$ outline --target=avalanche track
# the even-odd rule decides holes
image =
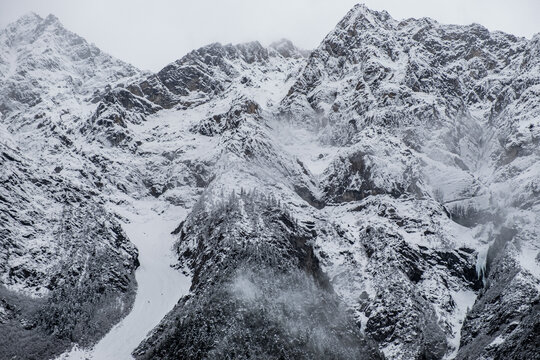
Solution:
[[[136,279],[138,284],[136,298],[130,313],[90,350],[74,347],[70,352],[60,356],[57,360],[78,360],[82,359],[107,360],[117,360],[132,359],[131,353],[142,341],[146,336],[174,306],[181,297],[188,293],[191,283],[191,279],[171,267],[173,260],[171,248],[174,240],[171,232],[186,215],[185,209],[173,208],[161,209],[158,201],[140,200],[134,202],[132,209],[116,208],[116,212],[129,221],[123,223],[123,227],[130,239],[138,247],[140,266],[136,272]]]

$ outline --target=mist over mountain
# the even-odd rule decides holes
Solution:
[[[429,18],[399,20],[357,4],[313,50],[305,51],[284,38],[266,47],[257,42],[238,44],[211,43],[174,61],[156,73],[145,72],[112,57],[65,28],[55,16],[26,15],[0,31],[0,359],[540,359],[540,34],[529,40],[500,32],[491,32],[479,24],[464,26],[441,24]]]

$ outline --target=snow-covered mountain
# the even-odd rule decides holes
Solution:
[[[0,307],[2,340],[0,346],[1,358],[47,358],[70,346],[73,340],[89,346],[106,334],[112,325],[126,315],[135,295],[134,271],[139,264],[135,246],[130,242],[119,221],[106,206],[108,199],[102,195],[102,176],[80,152],[80,146],[73,135],[76,123],[86,116],[86,110],[92,108],[91,97],[111,82],[138,73],[133,67],[105,55],[78,36],[65,30],[53,15],[43,19],[31,13],[0,32],[1,61],[0,100],[2,115],[1,134],[0,241],[2,245],[0,270],[2,301]]]
[[[339,265],[329,256],[329,272],[365,277],[375,267],[369,264],[379,252],[391,252],[379,264],[396,272],[411,260],[414,265],[413,277],[405,265],[406,279],[387,295],[387,288],[367,291],[369,301],[359,301],[354,292],[350,305],[367,319],[367,330],[379,339],[387,356],[414,357],[423,352],[421,343],[432,337],[438,343],[436,333],[452,341],[436,357],[460,344],[459,358],[478,358],[492,354],[516,355],[516,342],[525,345],[538,333],[526,323],[538,321],[538,214],[538,133],[539,119],[535,109],[539,99],[534,90],[539,80],[538,59],[530,57],[537,45],[538,35],[529,41],[499,32],[491,33],[479,25],[462,26],[442,25],[430,19],[395,21],[387,13],[371,11],[363,6],[356,6],[346,16],[311,55],[305,68],[282,103],[282,111],[297,123],[311,125],[324,143],[346,146],[347,150],[327,167],[322,177],[324,195],[332,204],[360,201],[354,211],[360,212],[344,225],[358,227],[355,234],[368,243],[358,254],[368,266],[359,270],[356,257]],[[410,330],[414,322],[402,313],[404,298],[423,315],[416,317],[420,339]],[[383,240],[375,255],[360,256],[377,241],[373,233],[382,232]],[[485,280],[480,289],[470,266],[475,257],[478,272]],[[388,250],[392,233],[406,250]],[[402,293],[396,300],[398,312],[392,312],[392,296]],[[447,267],[445,276],[436,271],[437,264]],[[465,318],[459,342],[461,322],[468,306],[470,310]],[[347,279],[343,293],[348,294],[351,281]],[[423,325],[430,319],[435,320],[432,329]],[[519,349],[534,353],[530,344]],[[403,217],[412,218],[415,225],[407,224]],[[403,336],[412,336],[412,341],[403,342]],[[328,243],[325,239],[319,245],[324,250]],[[348,244],[339,251],[351,251]],[[466,282],[457,286],[456,280]]]
[[[211,358],[378,359],[540,359],[540,182],[540,94],[540,36],[530,40],[488,30],[479,25],[442,25],[431,19],[397,20],[357,4],[311,53],[299,49],[286,39],[265,47],[257,42],[233,45],[211,44],[190,53],[154,74],[145,73],[108,55],[64,28],[54,16],[27,15],[0,32],[0,221],[0,354],[4,358],[127,359]]]

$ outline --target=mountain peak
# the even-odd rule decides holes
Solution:
[[[49,14],[44,20],[45,20],[44,23],[47,24],[52,24],[54,23],[59,25],[62,26],[62,25],[57,17],[53,14]]]
[[[288,39],[283,38],[270,44],[269,48],[273,49],[279,53],[282,57],[289,58],[291,57],[296,58],[306,57],[306,52],[296,47],[293,42]]]
[[[55,15],[51,14],[44,18],[33,12],[29,12],[7,26],[3,31],[6,35],[10,44],[25,43],[32,43],[41,36],[48,31],[60,29],[66,30]]]
[[[35,13],[28,13],[6,27],[0,34],[0,79],[4,88],[19,89],[14,93],[7,91],[0,95],[0,108],[5,113],[28,106],[33,106],[45,101],[53,92],[49,89],[57,89],[62,86],[69,89],[77,94],[90,94],[110,83],[137,74],[138,70],[132,66],[115,59],[109,55],[101,52],[97,47],[89,43],[83,38],[65,28],[54,14],[50,14],[44,18]],[[95,66],[100,66],[100,72],[95,71]],[[22,95],[11,96],[12,93]]]
[[[353,7],[337,25],[338,28],[346,28],[353,27],[370,28],[379,25],[385,25],[390,22],[396,22],[390,15],[387,11],[379,11],[373,10],[369,8],[364,4],[358,4]]]
[[[28,12],[20,17],[16,20],[8,24],[2,32],[10,34],[13,34],[33,31],[43,20],[43,18],[34,12]]]
[[[17,24],[21,24],[33,22],[38,22],[44,20],[41,16],[36,13],[31,11],[26,13],[10,24],[11,25]]]
[[[34,30],[40,27],[45,27],[52,24],[56,24],[63,27],[58,18],[53,14],[49,14],[44,18],[38,14],[34,12],[28,12],[6,26],[6,28],[11,32],[20,32],[21,30],[30,29]]]

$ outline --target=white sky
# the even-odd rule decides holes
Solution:
[[[157,71],[167,64],[181,57],[191,50],[212,42],[231,43],[258,40],[264,45],[284,37],[293,41],[297,46],[307,49],[315,48],[323,38],[358,0],[153,0],[89,0],[85,1],[65,0],[0,0],[0,29],[27,12],[33,11],[43,16],[53,12],[69,30],[82,36],[103,50],[142,69]],[[480,23],[491,30],[500,30],[529,38],[540,31],[540,0],[363,0],[371,9],[386,10],[396,19],[429,16],[443,23],[469,24],[473,22]]]

